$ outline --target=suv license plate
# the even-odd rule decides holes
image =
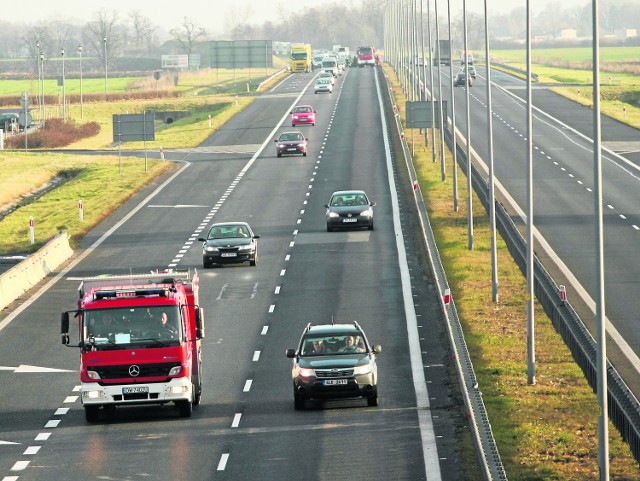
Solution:
[[[344,385],[348,384],[348,380],[346,379],[332,379],[328,380],[324,380],[323,384],[326,385]]]
[[[345,218],[344,220],[343,218],[343,223],[353,223],[357,222],[357,218]]]
[[[149,391],[149,387],[147,386],[137,386],[135,387],[123,387],[122,391],[124,395],[129,394],[148,393]]]
[[[221,253],[221,257],[235,257],[238,255],[234,252],[230,253]]]

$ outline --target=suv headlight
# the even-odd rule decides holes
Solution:
[[[366,364],[364,365],[356,366],[354,369],[354,374],[357,375],[362,375],[370,373],[372,370],[372,368],[370,364]]]
[[[249,251],[253,250],[253,245],[251,244],[246,244],[248,245],[243,245],[239,246],[239,250],[242,251]]]
[[[314,376],[315,376],[315,372],[313,369],[307,368],[299,368],[298,366],[297,370],[298,374],[299,377],[308,378]]]
[[[204,249],[204,251],[211,252],[216,252],[219,250],[216,247],[212,246],[205,246]]]

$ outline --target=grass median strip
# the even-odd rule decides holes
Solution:
[[[511,258],[502,240],[498,237],[499,303],[491,302],[491,265],[489,217],[474,194],[474,251],[467,249],[467,198],[465,174],[458,168],[460,212],[453,212],[452,181],[450,171],[446,182],[441,181],[441,163],[432,161],[432,149],[424,146],[424,137],[417,131],[406,129],[405,139],[416,139],[414,161],[442,259],[456,304],[501,457],[510,481],[598,480],[597,415],[597,399],[561,338],[539,305],[535,309],[537,383],[531,387],[527,382],[526,280]],[[616,429],[610,424],[611,480],[640,480],[640,468]],[[403,123],[405,99],[398,84],[393,79],[393,90]],[[452,157],[446,152],[449,172]],[[388,71],[389,78],[395,79],[392,72]]]

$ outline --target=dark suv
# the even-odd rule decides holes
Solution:
[[[363,330],[357,322],[349,324],[332,324],[314,325],[308,324],[304,330],[297,349],[287,349],[286,356],[293,359],[292,375],[293,383],[294,407],[298,410],[304,409],[306,399],[367,398],[368,406],[378,406],[378,400],[376,359],[382,348],[378,345],[371,347]]]

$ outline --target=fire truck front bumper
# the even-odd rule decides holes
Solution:
[[[160,404],[172,402],[189,401],[193,399],[193,386],[188,378],[173,378],[169,381],[164,383],[145,383],[141,382],[134,384],[102,385],[98,383],[81,383],[81,399],[83,405],[110,405],[133,404]]]

